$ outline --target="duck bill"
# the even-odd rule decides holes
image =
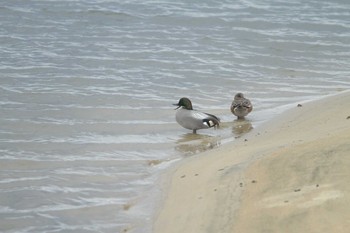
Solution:
[[[172,104],[175,106],[176,106],[178,107],[173,110],[176,110],[181,107],[181,106],[177,104]]]

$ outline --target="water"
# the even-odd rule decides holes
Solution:
[[[0,176],[0,232],[127,232],[146,233],[152,231],[152,216],[159,203],[159,177],[173,162],[199,152],[217,147],[237,137],[299,102],[338,92],[350,88],[350,3],[346,0],[325,1],[307,0],[280,1],[262,0],[211,1],[125,0],[119,1],[95,0],[59,1],[49,0],[37,1],[0,1]],[[197,109],[218,115],[223,121],[221,129],[201,131],[196,136],[176,124],[172,104],[184,96],[189,97]],[[237,91],[243,92],[254,103],[254,110],[245,123],[235,121],[229,110],[231,100]]]

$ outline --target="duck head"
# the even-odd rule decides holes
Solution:
[[[239,100],[243,98],[244,98],[244,97],[243,93],[237,93],[234,98],[235,100]]]
[[[191,101],[188,98],[184,97],[182,98],[181,98],[177,104],[173,104],[176,106],[179,106],[175,109],[181,108],[179,107],[182,107],[188,110],[193,110]]]

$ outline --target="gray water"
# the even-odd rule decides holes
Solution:
[[[159,205],[159,177],[176,161],[231,141],[300,102],[314,99],[350,88],[350,2],[346,0],[325,1],[321,0],[247,0],[217,1],[123,0],[119,1],[95,0],[58,1],[52,0],[4,1],[0,2],[0,216],[0,232],[152,232],[153,217]],[[193,135],[175,123],[173,105],[183,96],[189,97],[196,109],[216,114],[223,121],[220,130],[200,130],[198,135]],[[236,92],[243,92],[253,103],[254,109],[245,122],[237,122],[228,109]]]

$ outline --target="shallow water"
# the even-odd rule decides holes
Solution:
[[[127,0],[115,2],[105,0],[51,1],[30,1],[3,1],[0,5],[0,126],[0,231],[8,232],[151,232],[152,216],[159,200],[158,178],[174,161],[221,145],[230,141],[299,102],[350,89],[350,2],[343,0],[331,1],[246,1],[173,1]],[[184,96],[190,97],[196,109],[218,115],[223,123],[219,130],[201,130],[197,136],[176,124],[172,104]],[[245,122],[236,122],[228,109],[233,97],[239,90],[253,101],[254,109]]]

